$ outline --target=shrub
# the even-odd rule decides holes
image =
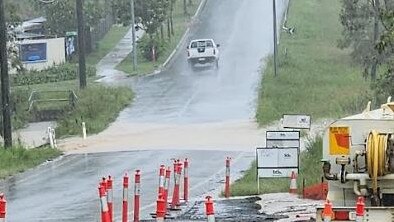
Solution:
[[[141,51],[144,58],[149,61],[152,61],[152,48],[155,47],[156,53],[156,59],[161,56],[161,55],[165,50],[166,46],[166,42],[162,41],[159,37],[150,37],[146,35],[144,35],[140,41],[139,39],[138,46],[140,51]]]
[[[62,81],[73,80],[78,77],[78,68],[76,64],[65,63],[61,65],[52,67],[39,71],[34,70],[30,71],[25,71],[21,73],[17,74],[11,76],[11,84],[14,86],[30,85],[47,83],[52,82],[58,82]],[[86,73],[88,77],[96,76],[96,72],[95,68],[91,66],[87,66]]]
[[[78,100],[75,109],[71,110],[65,117],[58,121],[57,135],[77,135],[81,133],[81,123],[86,121],[87,132],[90,134],[98,133],[105,129],[109,124],[114,121],[120,111],[125,107],[130,104],[133,95],[131,89],[124,87],[107,87],[98,85],[92,86],[82,91],[77,91]]]

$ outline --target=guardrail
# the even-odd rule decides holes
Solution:
[[[33,108],[35,104],[39,103],[58,102],[67,102],[68,100],[70,107],[75,107],[78,98],[74,91],[72,90],[64,91],[66,90],[54,90],[50,91],[32,91],[29,97],[28,102],[29,104],[28,111],[32,111]],[[64,94],[59,97],[55,98],[57,97],[53,96],[57,94]]]

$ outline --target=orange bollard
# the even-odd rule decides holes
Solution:
[[[297,186],[297,182],[296,175],[294,171],[292,171],[291,175],[290,184],[289,193],[293,194],[297,194],[298,192]]]
[[[230,162],[231,158],[229,157],[227,157],[226,160],[226,171],[225,188],[225,197],[228,198],[230,197]]]
[[[174,188],[172,198],[171,206],[170,210],[180,210],[179,205],[180,205],[179,196],[179,190],[180,174],[181,168],[178,163],[177,165],[176,163],[176,169],[174,173],[175,175]]]
[[[141,177],[140,170],[136,170],[135,173],[135,178],[134,195],[134,222],[139,222],[139,218],[140,204],[140,179]]]
[[[187,158],[185,158],[184,165],[184,194],[183,192],[184,196],[184,201],[187,202],[188,202],[189,188],[189,174],[188,176],[189,163]]]
[[[165,218],[166,212],[166,204],[164,199],[163,198],[162,194],[159,194],[159,196],[157,200],[156,213],[156,221],[159,222],[163,222]]]
[[[165,174],[164,189],[163,197],[165,201],[166,207],[167,210],[168,197],[168,195],[170,184],[170,179],[171,171],[170,167],[168,167]]]
[[[163,194],[164,190],[164,186],[165,174],[165,167],[164,165],[160,165],[159,174],[159,182],[158,195]]]
[[[358,197],[358,199],[356,205],[356,222],[362,222],[364,221],[365,207],[364,198],[362,197]]]
[[[105,190],[105,186],[100,185],[99,188],[99,194],[101,210],[101,222],[110,222],[109,212],[108,207],[106,194]]]
[[[6,202],[5,195],[2,193],[0,193],[0,222],[5,222],[6,216]]]
[[[128,222],[128,194],[129,178],[127,174],[126,172],[123,178],[123,197],[122,214],[122,222]]]
[[[205,205],[205,209],[207,217],[207,221],[210,222],[215,222],[214,209],[213,203],[214,204],[211,196],[207,196],[206,198]]]
[[[108,205],[110,220],[112,222],[113,220],[113,181],[111,176],[109,175],[108,177],[106,186],[107,192]]]
[[[177,162],[178,168],[178,176],[177,174],[178,180],[179,188],[177,192],[178,192],[177,196],[177,200],[176,205],[178,206],[182,205],[180,203],[180,190],[181,184],[182,180],[181,182],[182,169],[182,165],[183,165],[181,161],[178,158]]]
[[[324,222],[330,222],[334,217],[334,213],[332,209],[332,203],[327,199],[325,204],[324,207],[322,214],[322,218]]]

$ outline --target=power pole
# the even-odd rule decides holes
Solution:
[[[1,79],[2,106],[3,124],[4,148],[12,148],[12,134],[10,104],[10,87],[9,82],[8,65],[8,61],[6,43],[6,25],[4,13],[5,12],[4,8],[4,4],[3,0],[0,0],[0,45]]]
[[[131,16],[132,34],[132,44],[133,50],[132,48],[133,54],[133,70],[136,71],[137,69],[137,51],[136,38],[135,21],[135,13],[134,0],[131,0]]]
[[[274,76],[277,76],[277,29],[276,12],[276,0],[273,0],[273,29],[274,47]]]
[[[80,89],[85,89],[87,84],[86,79],[86,74],[85,53],[85,31],[84,27],[85,27],[83,15],[83,0],[76,0],[77,24],[78,22],[78,45],[79,65],[79,71]]]

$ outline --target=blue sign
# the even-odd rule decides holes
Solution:
[[[20,57],[22,62],[28,62],[26,63],[33,62],[39,62],[46,61],[47,59],[47,43],[30,43],[26,44],[21,44],[20,47]]]

